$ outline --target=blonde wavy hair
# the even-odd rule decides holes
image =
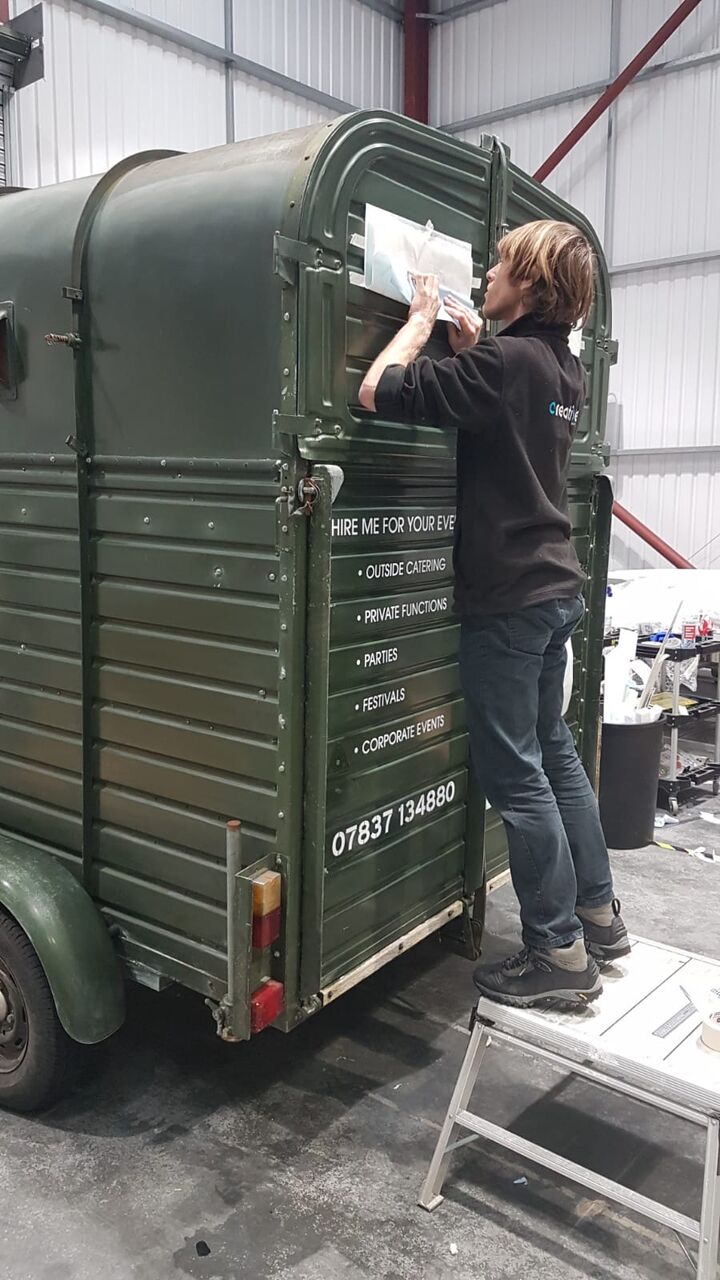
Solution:
[[[508,233],[498,244],[498,257],[507,263],[514,282],[531,281],[529,311],[544,322],[572,326],[585,321],[591,309],[593,298],[594,261],[592,249],[579,228],[567,223],[547,219],[528,223]]]

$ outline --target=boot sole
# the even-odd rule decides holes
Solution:
[[[602,983],[598,981],[592,988],[582,991],[569,989],[524,996],[507,994],[484,989],[476,984],[480,995],[497,1003],[519,1008],[526,1008],[540,1006],[568,1009],[583,1008],[598,999],[602,992]]]

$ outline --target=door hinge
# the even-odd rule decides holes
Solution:
[[[273,410],[273,426],[280,434],[295,435],[309,435],[321,425],[319,419],[314,421],[302,415],[281,414],[279,410]]]
[[[337,254],[330,253],[319,246],[315,246],[283,236],[276,230],[273,242],[273,271],[289,284],[294,285],[297,279],[297,268],[299,264],[314,268],[328,268],[336,271],[342,267],[342,261]]]
[[[614,339],[599,337],[596,341],[596,347],[601,351],[609,355],[611,364],[615,364],[617,360],[618,350],[618,341]]]

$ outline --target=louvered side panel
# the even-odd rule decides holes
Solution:
[[[161,480],[106,469],[98,478],[91,496],[95,653],[94,686],[97,894],[101,903],[122,926],[129,943],[172,958],[174,974],[185,964],[187,984],[207,988],[206,978],[224,980],[226,931],[225,822],[234,817],[243,821],[245,859],[249,863],[266,851],[275,834],[278,703],[278,577],[275,544],[275,488],[270,480],[225,478],[214,481],[175,474]]]
[[[81,743],[79,622],[80,604],[75,468],[61,466],[23,467],[0,463],[0,826],[61,846],[79,867],[81,844]]]

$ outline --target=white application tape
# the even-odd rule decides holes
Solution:
[[[714,1012],[704,1019],[701,1035],[703,1043],[712,1050],[720,1052],[720,1012]]]

